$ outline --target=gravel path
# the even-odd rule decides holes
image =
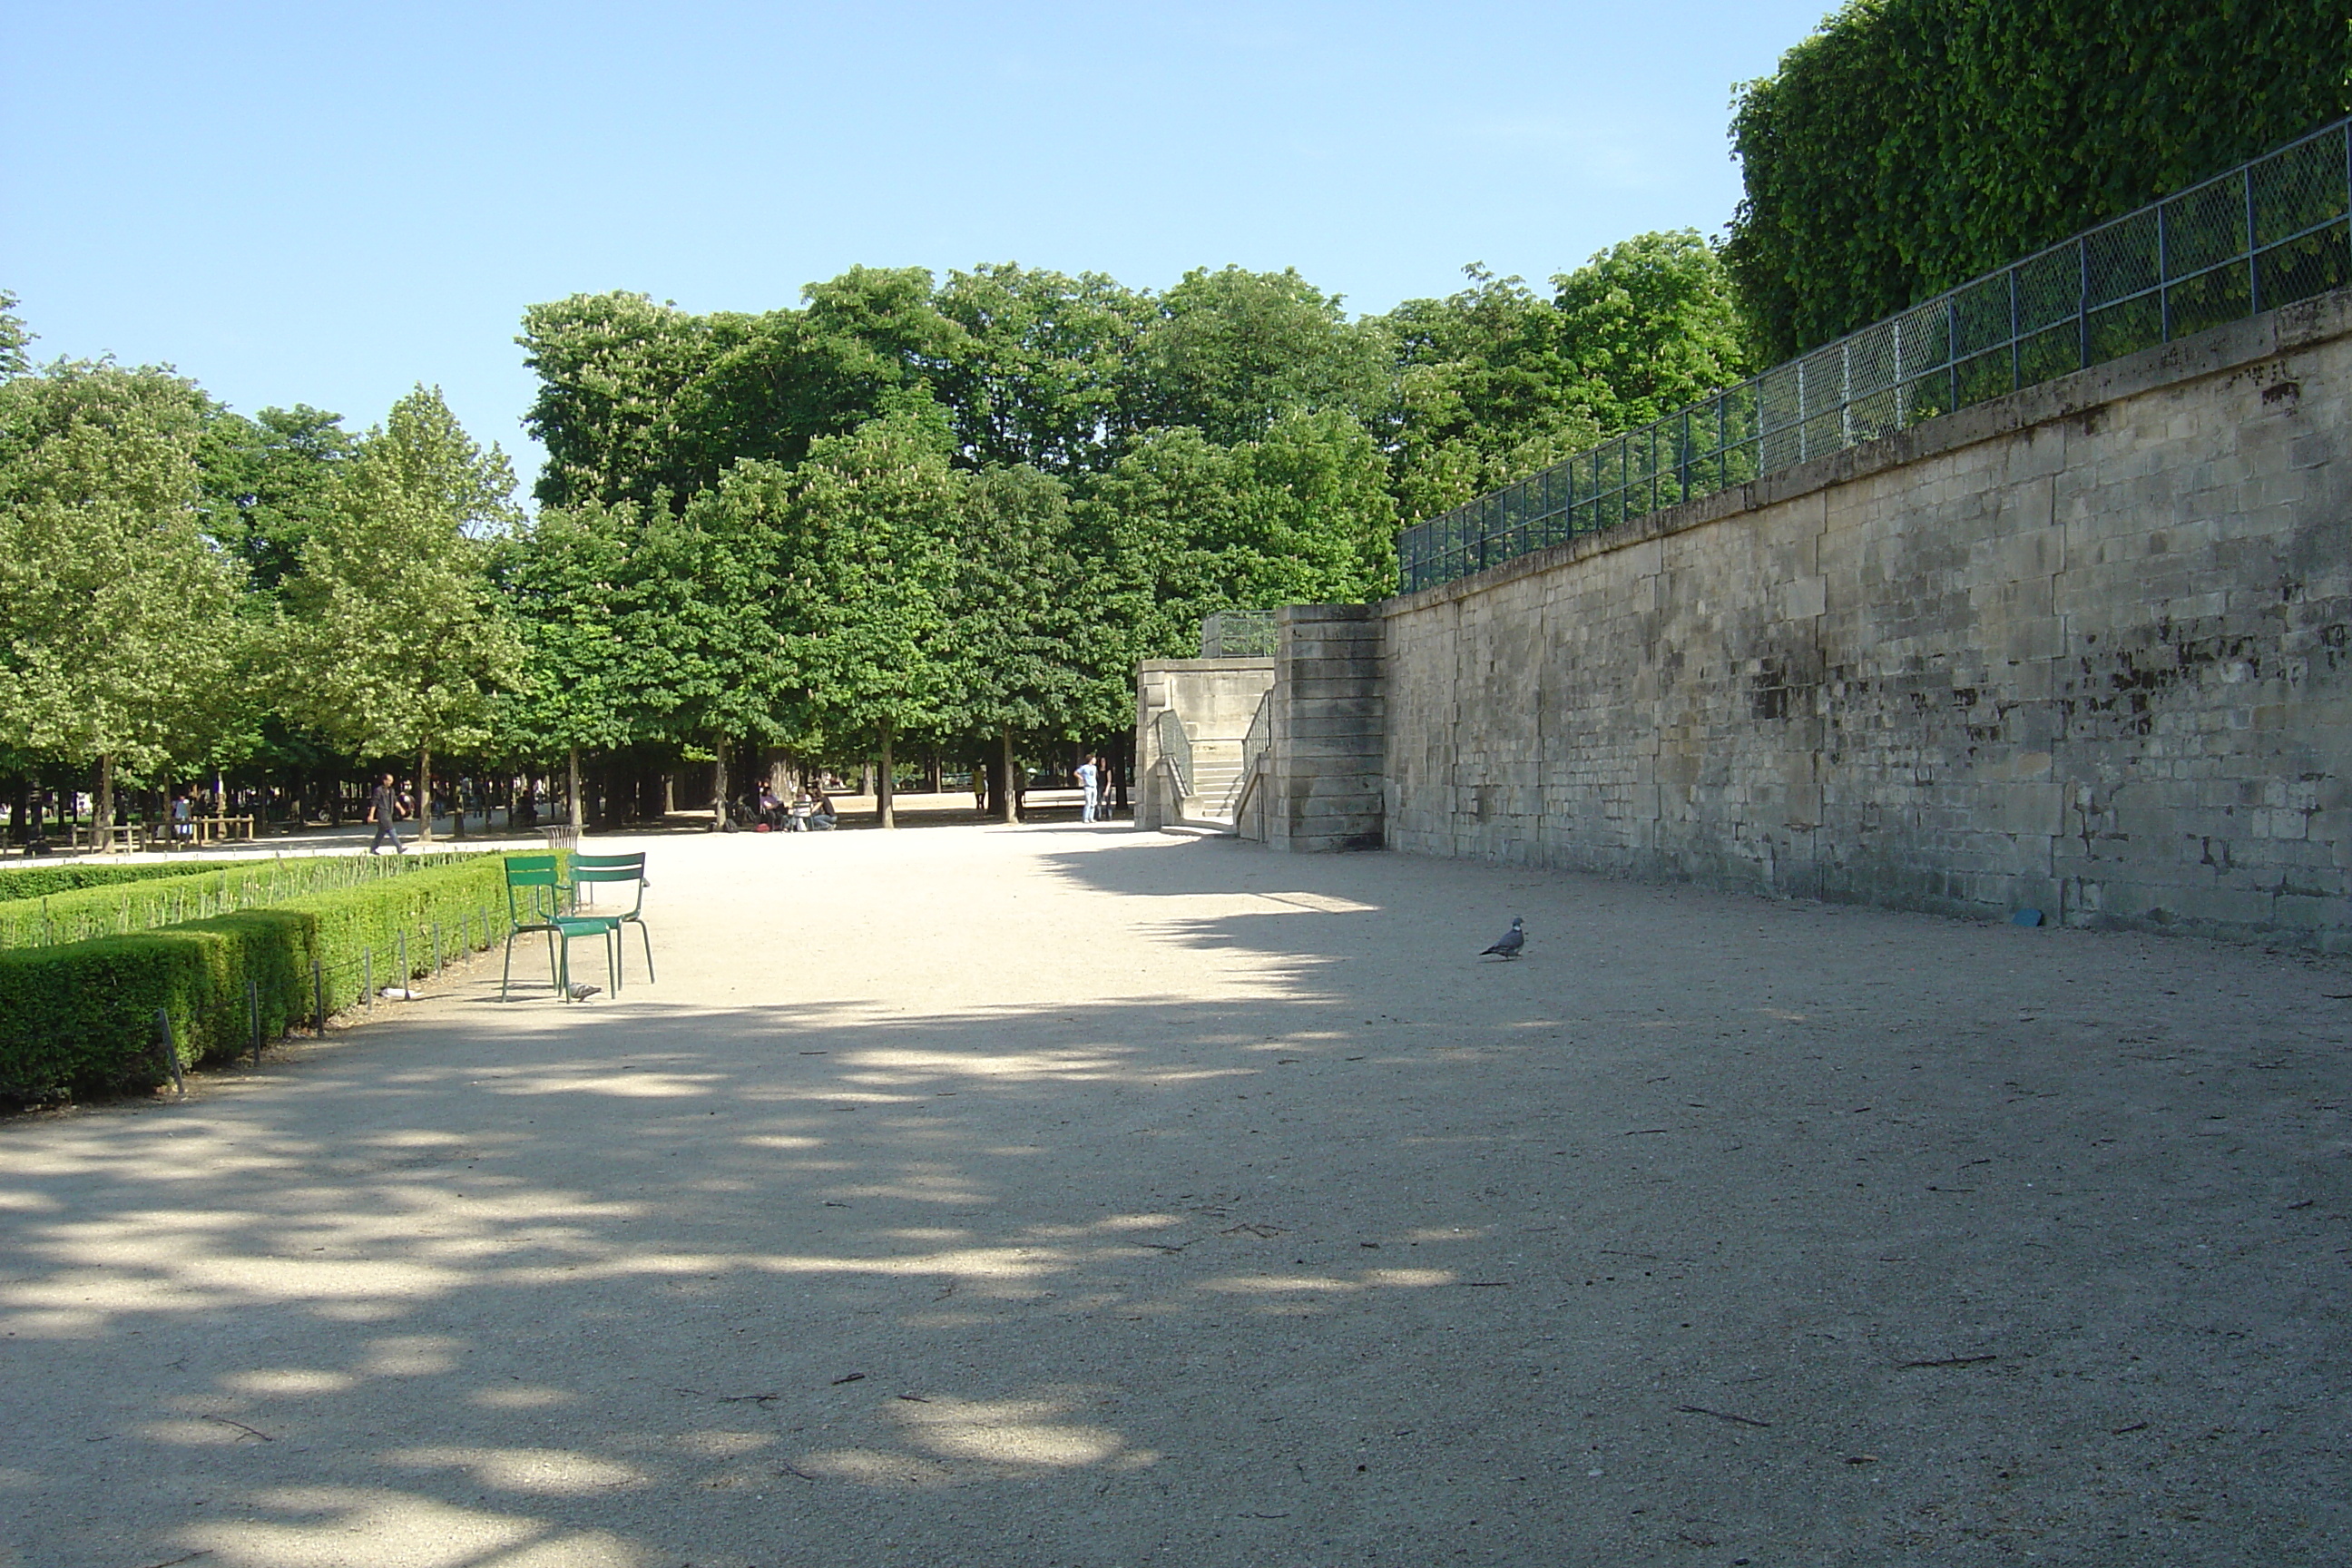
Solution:
[[[498,999],[496,958],[445,978],[430,998],[198,1082],[187,1101],[111,1105],[0,1122],[0,1563],[26,1568],[772,1568],[776,1565],[1485,1564],[2337,1563],[2352,1556],[2347,1393],[2352,963],[2132,936],[2016,929],[1380,855],[1293,858],[1232,843],[1059,826],[647,839],[660,980],[583,1006]],[[1477,960],[1515,912],[1528,918],[1525,960]]]

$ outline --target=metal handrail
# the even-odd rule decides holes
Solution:
[[[1240,770],[1229,792],[1225,816],[1237,820],[1262,757],[1271,747],[1271,714],[1273,691],[1270,688],[1262,697],[1242,740]]]
[[[1401,591],[1411,593],[1762,477],[2023,387],[2352,283],[2352,121],[2338,121],[2255,160],[1979,278],[1398,534]]]
[[[1179,784],[1181,800],[1190,800],[1194,794],[1192,752],[1190,739],[1185,731],[1180,716],[1171,709],[1162,710],[1157,718],[1157,736],[1160,760],[1168,765]]]

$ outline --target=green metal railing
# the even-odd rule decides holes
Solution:
[[[1202,657],[1205,658],[1268,658],[1276,653],[1278,636],[1275,615],[1269,611],[1227,611],[1212,614],[1203,619],[1202,633]]]
[[[1402,592],[1433,586],[1578,536],[1606,531],[1657,510],[1709,495],[2042,381],[2352,283],[2352,120],[2329,125],[2252,162],[1976,279],[1447,513],[1403,530],[1398,538]]]

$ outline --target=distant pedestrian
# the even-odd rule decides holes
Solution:
[[[1098,792],[1099,773],[1097,760],[1090,754],[1082,760],[1076,771],[1077,778],[1083,793],[1082,823],[1096,822],[1099,797]]]
[[[393,773],[383,773],[372,796],[371,819],[376,824],[376,833],[369,851],[372,855],[379,853],[383,843],[389,839],[398,854],[404,854],[404,845],[397,832],[395,825],[400,814],[400,805]]]

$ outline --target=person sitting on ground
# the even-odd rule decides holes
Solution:
[[[834,829],[837,819],[837,812],[830,796],[821,784],[815,792],[808,819],[810,829],[822,831]]]

